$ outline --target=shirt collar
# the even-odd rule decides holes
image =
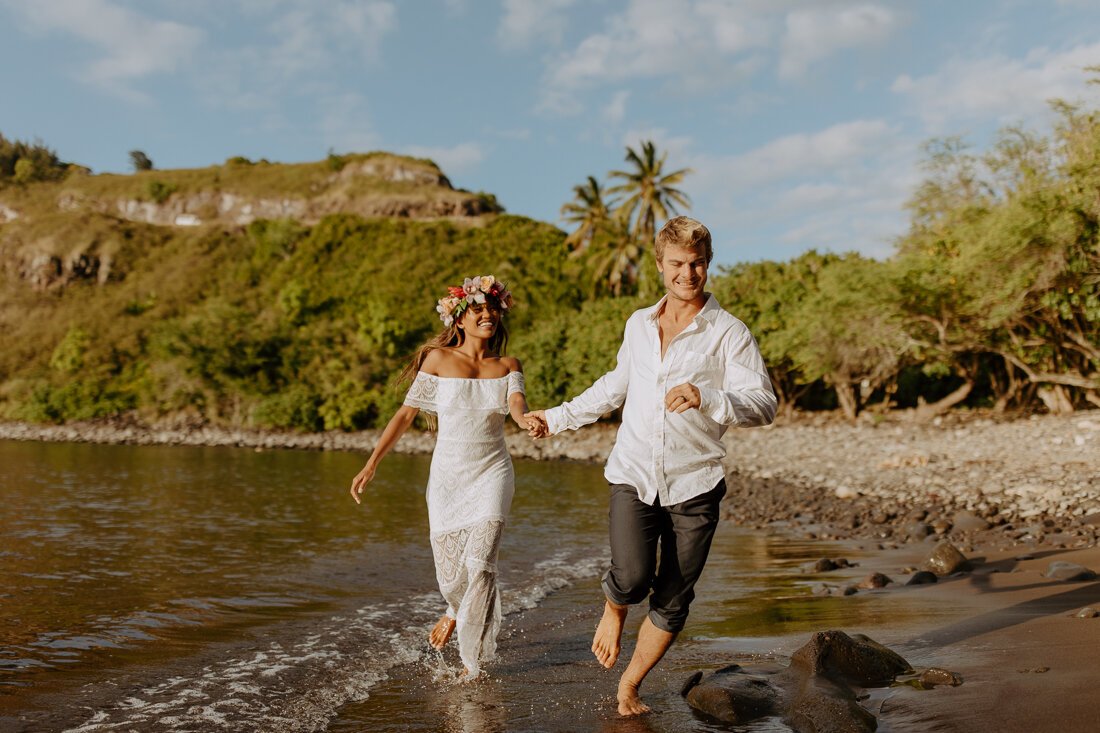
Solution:
[[[709,321],[713,323],[721,308],[713,294],[708,292],[706,295],[706,300],[703,307],[696,315],[693,320],[697,322],[701,319]],[[656,326],[659,314],[668,298],[667,293],[655,304],[647,308],[644,316],[645,320]]]

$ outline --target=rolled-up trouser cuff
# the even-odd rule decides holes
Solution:
[[[641,602],[649,594],[649,587],[644,587],[635,592],[633,595],[619,591],[614,585],[612,579],[610,570],[603,575],[601,581],[601,585],[604,593],[608,601],[615,605],[622,606],[633,605]]]
[[[683,629],[686,624],[687,614],[675,619],[669,619],[664,616],[656,609],[651,607],[648,613],[648,617],[655,627],[672,634],[677,634]]]

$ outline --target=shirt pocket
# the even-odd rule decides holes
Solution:
[[[723,360],[716,356],[685,350],[674,371],[675,377],[669,387],[685,383],[690,383],[697,387],[707,387],[719,389],[723,386],[724,365]]]

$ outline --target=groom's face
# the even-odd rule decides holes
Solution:
[[[697,249],[668,244],[664,249],[663,257],[657,264],[669,296],[678,300],[693,301],[702,297],[707,279],[707,263],[705,251],[701,248]]]

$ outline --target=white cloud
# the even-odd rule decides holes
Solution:
[[[559,43],[566,27],[565,10],[575,4],[576,0],[503,0],[504,12],[497,33],[499,41],[505,49],[518,49],[540,42]]]
[[[134,82],[152,74],[174,72],[189,60],[205,36],[200,29],[174,22],[153,19],[143,14],[105,0],[53,0],[49,2],[5,2],[6,6],[21,15],[31,29],[41,32],[64,32],[96,46],[103,56],[89,64],[78,76],[130,101],[147,101],[147,97],[133,86]]]
[[[467,173],[476,168],[485,157],[486,153],[482,146],[472,142],[463,142],[452,147],[410,146],[404,147],[401,152],[409,156],[432,159],[443,171],[446,175],[451,176]]]
[[[668,158],[666,162],[669,171],[686,167],[684,161],[693,143],[691,137],[681,136],[671,136],[665,128],[655,127],[643,128],[639,127],[626,130],[621,137],[622,145],[639,151],[643,141],[653,141],[659,153],[668,153]]]
[[[772,259],[785,259],[811,247],[836,252],[855,250],[870,256],[882,257],[890,253],[890,240],[905,231],[904,201],[910,196],[917,179],[914,161],[917,149],[915,142],[881,120],[857,120],[838,124],[814,133],[784,136],[749,151],[727,157],[689,155],[686,160],[697,173],[686,181],[690,193],[697,191],[694,212],[716,230],[732,232],[735,243],[740,232],[768,233],[770,243],[752,242],[756,246],[777,247],[766,255]],[[726,259],[738,259],[733,244]]]
[[[779,138],[749,152],[725,158],[704,158],[693,167],[705,178],[704,185],[722,184],[724,188],[748,190],[787,179],[802,179],[811,175],[836,175],[888,151],[897,144],[897,131],[880,120],[858,120],[835,125],[813,134],[800,133]]]
[[[325,70],[337,65],[337,55],[345,55],[360,58],[368,64],[377,60],[383,38],[397,28],[396,7],[391,2],[363,1],[357,2],[347,1],[321,4],[292,2],[285,5],[281,13],[267,23],[267,29],[276,44],[262,50],[267,67],[281,70],[287,76]]]
[[[1004,123],[1041,116],[1046,112],[1049,98],[1062,98],[1073,101],[1084,97],[1096,102],[1100,97],[1095,88],[1085,87],[1089,75],[1083,68],[1096,64],[1100,56],[1100,42],[1057,52],[1044,48],[1034,49],[1022,58],[1014,59],[999,55],[976,59],[953,58],[934,73],[920,77],[901,76],[892,84],[893,91],[907,98],[915,111],[934,130],[941,130],[960,120],[995,118]]]
[[[786,19],[786,32],[782,41],[779,74],[785,78],[800,76],[810,65],[827,57],[839,50],[881,43],[897,28],[899,19],[896,14],[887,8],[877,4],[867,3],[845,8],[815,7],[800,9],[789,13]]]
[[[576,46],[548,58],[539,110],[562,114],[579,112],[578,94],[584,90],[639,79],[665,79],[669,88],[697,92],[748,79],[763,72],[775,58],[784,77],[789,78],[840,49],[881,42],[897,25],[897,15],[879,4],[849,0],[629,0],[623,11],[606,17],[603,30],[586,36]]]
[[[622,123],[626,115],[626,104],[630,95],[630,91],[620,90],[614,94],[612,98],[599,114],[602,121],[611,126],[616,126]]]

